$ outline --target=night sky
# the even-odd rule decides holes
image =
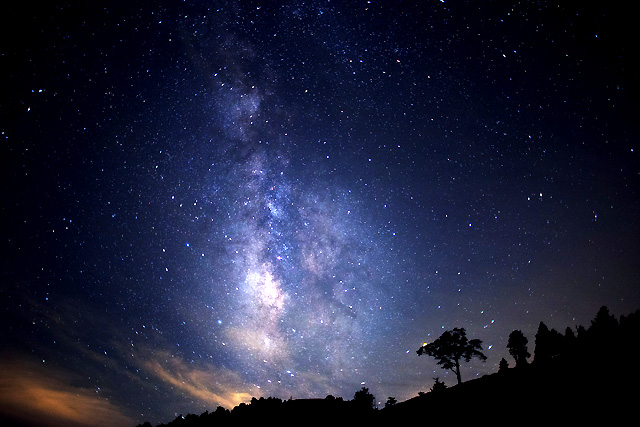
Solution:
[[[415,1],[333,1],[261,2],[22,2],[2,6],[0,121],[2,170],[2,260],[0,296],[0,413],[56,420],[121,424],[168,422],[180,414],[229,409],[254,397],[304,398],[334,396],[349,399],[364,385],[383,403],[391,395],[401,402],[431,388],[436,376],[452,387],[456,376],[415,351],[448,329],[464,327],[469,338],[481,338],[487,362],[473,361],[462,366],[463,381],[496,371],[502,356],[514,365],[505,346],[510,332],[519,328],[528,339],[531,353],[539,321],[556,330],[589,324],[603,304],[617,317],[640,309],[640,174],[635,23],[621,2]]]

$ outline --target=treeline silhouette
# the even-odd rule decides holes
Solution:
[[[547,422],[556,424],[561,423],[601,422],[610,425],[637,419],[634,406],[637,402],[640,368],[637,363],[640,334],[640,309],[617,320],[603,305],[587,329],[583,326],[567,327],[562,334],[540,322],[534,340],[534,350],[531,363],[528,345],[529,341],[521,331],[512,331],[506,349],[515,363],[512,368],[504,357],[496,373],[448,387],[437,378],[429,392],[421,392],[414,398],[398,403],[394,397],[389,397],[382,409],[376,408],[374,396],[364,387],[355,393],[352,401],[329,395],[323,399],[303,399],[253,398],[249,404],[242,403],[231,410],[219,407],[213,412],[182,416],[158,427],[174,427],[242,425],[252,422],[264,423],[270,421],[292,425],[304,423],[345,425],[354,423],[373,422],[394,425],[405,422],[411,425],[443,422],[525,424]],[[138,427],[152,427],[146,422]]]
[[[344,422],[356,422],[370,419],[375,413],[374,396],[364,387],[354,395],[354,400],[348,400],[330,395],[323,399],[296,399],[282,400],[278,398],[268,397],[252,398],[250,404],[241,403],[230,411],[220,406],[213,412],[206,411],[200,415],[191,414],[184,416],[180,415],[168,424],[160,424],[156,427],[177,427],[244,425],[251,423],[263,423],[267,421],[277,421],[279,425],[292,423]],[[150,423],[146,422],[137,427],[152,427]]]

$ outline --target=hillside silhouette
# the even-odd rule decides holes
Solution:
[[[578,325],[575,330],[568,327],[563,334],[549,328],[541,321],[535,337],[534,357],[531,363],[519,357],[517,367],[508,367],[504,357],[498,372],[448,387],[437,379],[431,391],[397,404],[391,396],[383,409],[375,409],[374,396],[364,387],[355,393],[353,401],[331,396],[321,399],[303,399],[283,401],[277,398],[253,398],[249,404],[241,404],[231,410],[219,407],[213,412],[180,416],[168,423],[157,426],[173,427],[243,425],[250,423],[276,422],[288,425],[297,425],[305,423],[343,425],[359,423],[374,423],[384,425],[409,425],[451,422],[473,423],[525,424],[546,422],[575,424],[583,422],[617,425],[636,418],[634,406],[637,402],[640,371],[635,359],[639,356],[640,310],[618,320],[603,306],[587,329]],[[138,427],[152,427],[149,422]],[[512,355],[519,349],[509,348]]]

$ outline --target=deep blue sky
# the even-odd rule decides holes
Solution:
[[[3,165],[0,392],[2,414],[51,414],[67,422],[89,413],[124,424],[168,422],[177,415],[231,407],[254,396],[293,398],[339,396],[349,399],[364,384],[382,403],[391,395],[402,401],[430,388],[436,375],[452,386],[456,378],[414,350],[455,326],[482,340],[488,362],[464,365],[463,380],[496,371],[511,330],[521,329],[532,346],[539,321],[559,330],[589,323],[603,304],[617,317],[639,309],[639,166],[636,50],[628,10],[601,2],[533,2],[375,1],[347,2],[75,2],[2,6],[0,130]]]

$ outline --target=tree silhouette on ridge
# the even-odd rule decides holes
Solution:
[[[521,367],[528,364],[527,358],[531,356],[527,348],[528,340],[520,330],[514,330],[509,334],[507,346],[509,353],[514,359],[517,367]]]
[[[468,362],[475,357],[483,361],[487,359],[482,350],[482,341],[478,339],[467,340],[465,328],[455,328],[452,330],[447,330],[437,339],[432,343],[424,343],[417,351],[418,356],[423,354],[434,357],[437,361],[437,364],[441,365],[444,370],[451,370],[456,374],[457,384],[461,384],[460,361],[461,359]]]

